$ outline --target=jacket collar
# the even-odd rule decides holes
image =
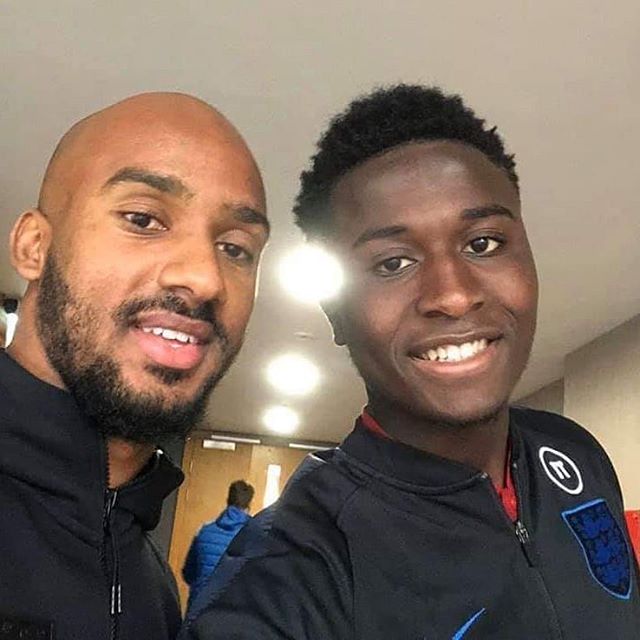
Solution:
[[[107,485],[107,464],[106,443],[96,426],[81,413],[71,394],[33,376],[5,353],[0,351],[0,473],[10,477],[27,492],[41,502],[41,506],[62,524],[84,539],[94,542],[102,540],[103,510]],[[164,498],[182,482],[183,474],[162,454],[158,451],[140,476],[118,490],[116,508],[131,525],[135,520],[144,530],[157,526]]]
[[[360,416],[356,421],[354,429],[339,447],[342,452],[369,468],[369,470],[388,479],[421,487],[427,491],[445,492],[461,489],[482,479],[487,475],[483,472],[470,466],[432,454],[420,450],[377,434],[363,424]],[[512,462],[520,457],[521,439],[514,415],[511,410],[509,426]]]

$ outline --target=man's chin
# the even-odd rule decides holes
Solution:
[[[151,378],[150,383],[155,383],[158,388],[179,386],[198,386],[194,381],[197,376],[197,371],[192,369],[188,370],[177,369],[155,365],[146,365],[145,372],[149,375],[146,377]]]
[[[167,368],[161,368],[154,366],[146,366],[142,372],[136,375],[122,375],[123,385],[132,397],[152,397],[168,410],[175,406],[187,405],[204,393],[208,395],[217,382],[217,376],[213,375],[206,378],[193,371],[186,371]]]
[[[431,406],[422,408],[423,412],[429,421],[446,427],[461,428],[470,428],[489,424],[495,421],[504,414],[508,407],[508,401],[504,398],[491,403],[475,403],[465,406],[457,406],[453,408],[450,406],[441,406],[443,407]]]

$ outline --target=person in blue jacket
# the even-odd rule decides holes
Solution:
[[[220,559],[235,536],[244,526],[251,517],[248,512],[254,495],[254,487],[241,479],[230,484],[227,501],[227,506],[216,519],[204,524],[194,538],[188,552],[182,572],[183,578],[190,588],[188,606],[190,607],[200,590],[216,567]]]

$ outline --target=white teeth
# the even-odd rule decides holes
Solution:
[[[475,343],[465,343],[460,346],[460,355],[461,359],[466,359],[473,356],[476,352]]]
[[[196,338],[186,333],[160,327],[142,327],[142,331],[148,334],[152,334],[156,336],[160,336],[164,339],[178,342],[184,344],[197,344],[198,342]]]
[[[461,360],[461,356],[460,347],[456,345],[449,345],[446,347],[447,351],[447,360],[456,362]]]
[[[487,348],[489,344],[487,338],[465,343],[459,345],[443,345],[433,349],[429,349],[421,358],[431,361],[448,362],[459,362],[473,357]]]

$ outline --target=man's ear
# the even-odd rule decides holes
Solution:
[[[42,273],[51,242],[51,225],[48,219],[37,209],[31,209],[22,214],[16,222],[11,232],[9,245],[12,264],[18,273],[29,282],[38,280]]]
[[[339,346],[346,346],[346,338],[343,326],[339,304],[333,301],[322,302],[321,305],[323,310],[328,320],[332,327],[334,343]]]

